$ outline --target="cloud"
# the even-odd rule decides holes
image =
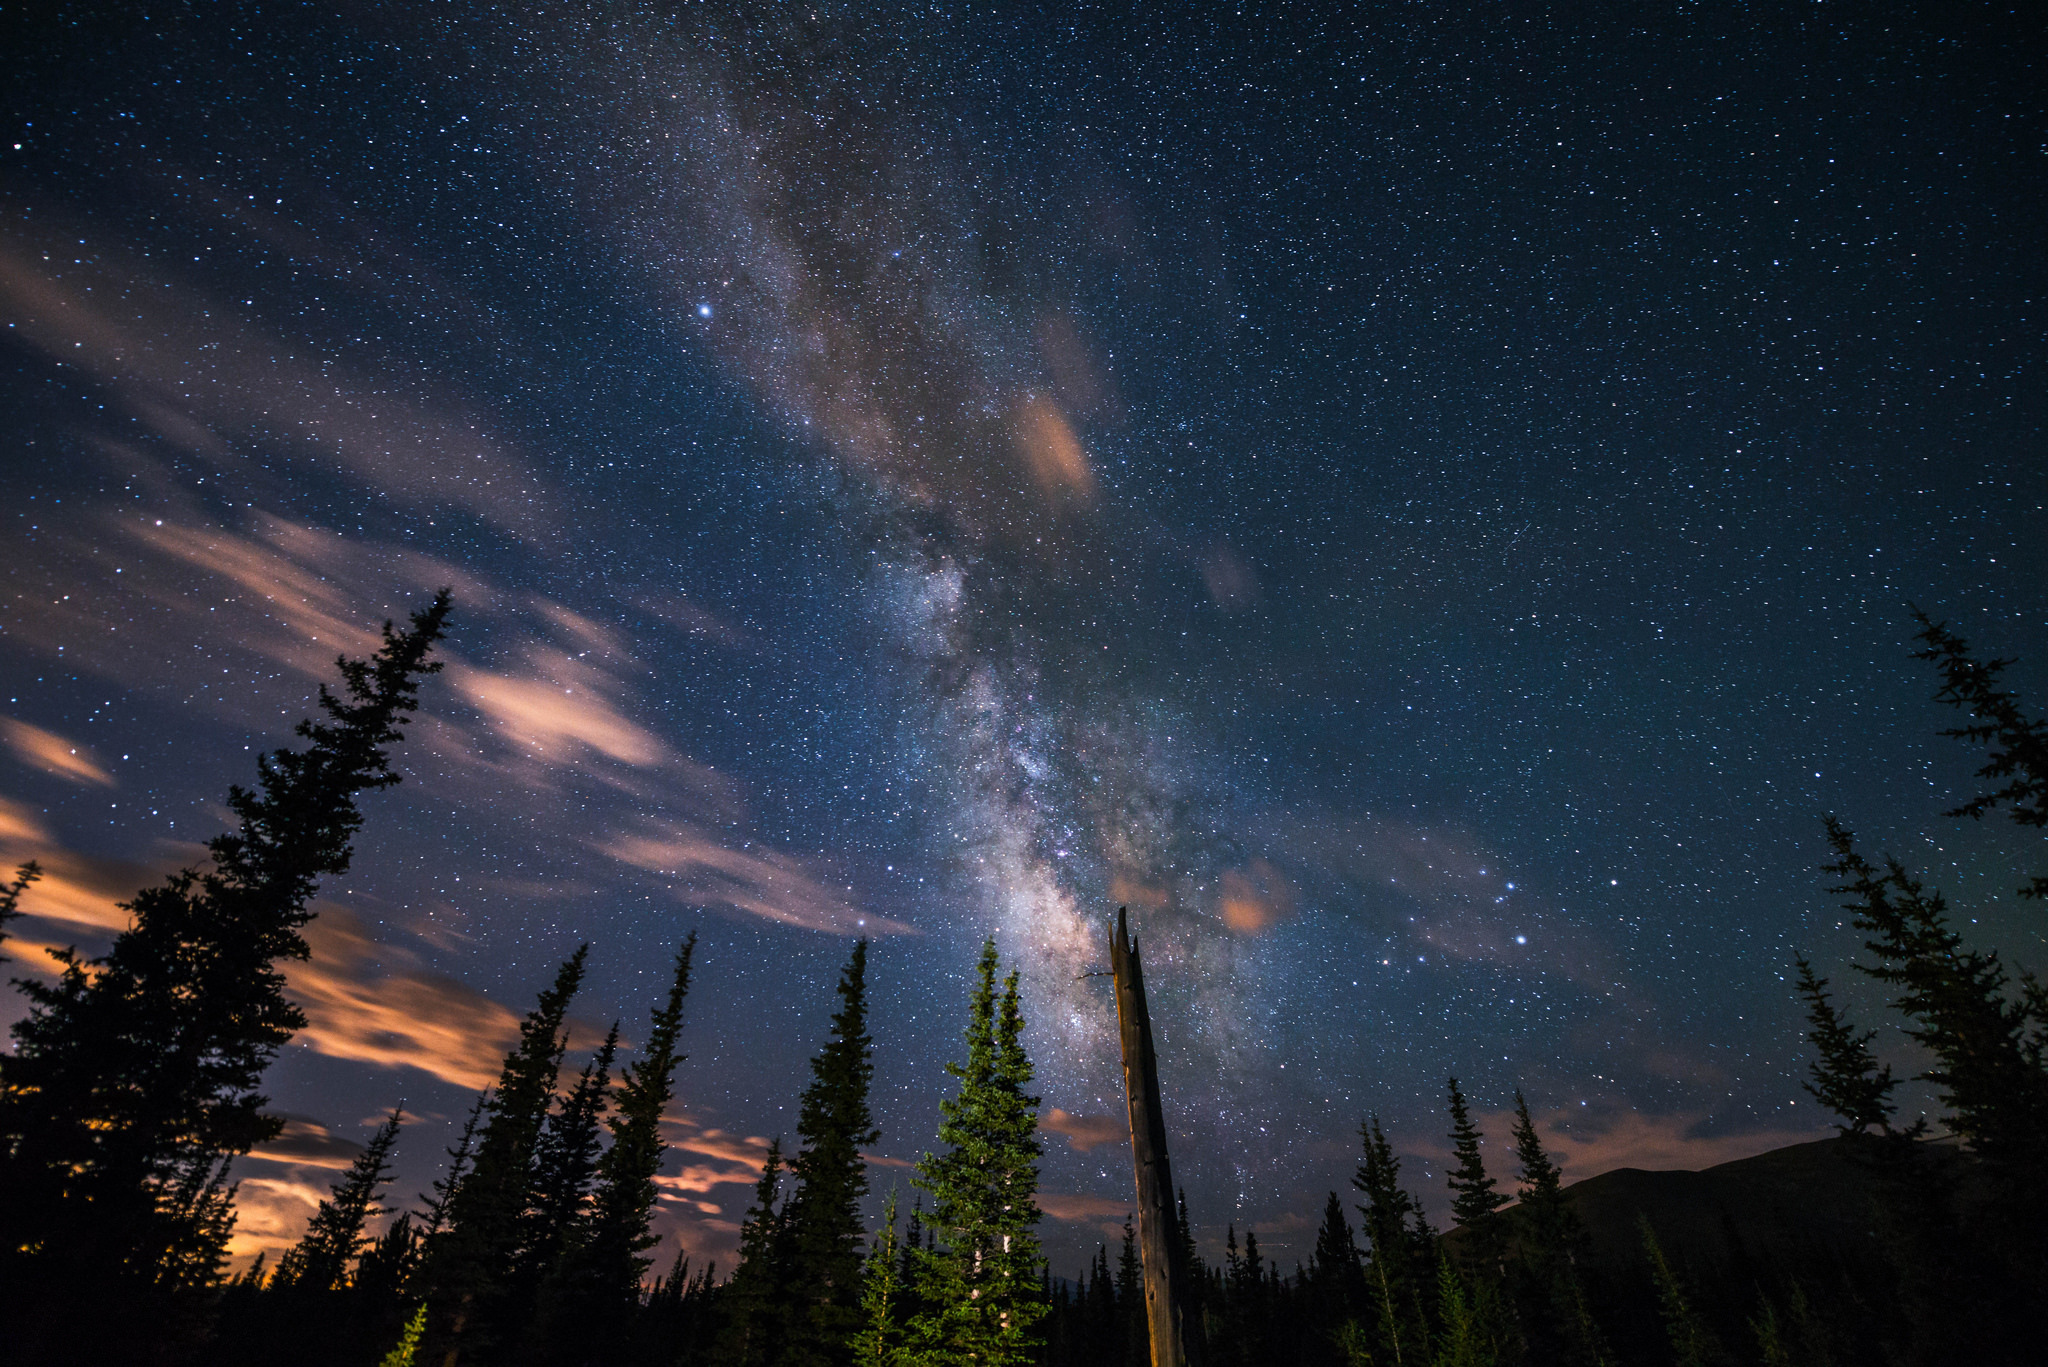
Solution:
[[[1226,612],[1236,612],[1253,606],[1261,596],[1260,584],[1251,567],[1226,546],[1218,546],[1201,562],[1201,571],[1205,587],[1216,606]]]
[[[1256,858],[1246,870],[1227,870],[1221,875],[1218,911],[1226,926],[1238,935],[1257,935],[1286,917],[1293,904],[1293,892],[1286,880],[1272,864]]]
[[[1041,1192],[1036,1199],[1040,1208],[1048,1217],[1065,1222],[1085,1224],[1099,1224],[1108,1231],[1120,1232],[1123,1221],[1133,1210],[1133,1202],[1085,1194],[1069,1194]]]
[[[324,1125],[307,1117],[287,1115],[283,1129],[277,1137],[251,1152],[248,1158],[277,1164],[337,1169],[348,1168],[365,1149],[364,1145],[335,1134]]]
[[[1074,431],[1056,405],[1041,396],[1031,396],[1021,407],[1016,420],[1016,441],[1034,481],[1045,494],[1093,502],[1097,485],[1087,455]]]
[[[1041,1129],[1064,1136],[1075,1151],[1084,1152],[1101,1145],[1112,1144],[1120,1146],[1127,1144],[1129,1132],[1127,1120],[1109,1116],[1081,1116],[1053,1106],[1040,1121]]]
[[[417,968],[413,956],[402,947],[374,940],[347,909],[326,903],[306,932],[312,958],[287,967],[288,995],[306,1011],[309,1023],[296,1040],[327,1056],[385,1067],[410,1067],[471,1090],[494,1081],[505,1053],[518,1033],[518,1015],[464,984]],[[402,967],[385,972],[384,964],[395,960]]]
[[[287,1177],[247,1176],[237,1181],[235,1198],[236,1220],[228,1248],[231,1261],[242,1266],[259,1254],[268,1254],[273,1263],[278,1255],[299,1240],[319,1203],[331,1194],[329,1187],[319,1182],[315,1175],[301,1175],[296,1169]]]
[[[1568,1183],[1622,1168],[1653,1170],[1699,1170],[1776,1149],[1825,1137],[1828,1132],[1818,1123],[1811,1129],[1781,1128],[1730,1133],[1707,1133],[1710,1118],[1704,1111],[1653,1115],[1630,1109],[1559,1108],[1535,1119],[1545,1148],[1559,1165]],[[1514,1113],[1502,1111],[1478,1119],[1490,1149],[1510,1154]],[[1447,1158],[1447,1148],[1434,1156]]]
[[[629,765],[648,767],[671,758],[668,748],[648,730],[634,724],[595,692],[561,685],[549,679],[508,677],[459,665],[449,671],[450,680],[469,702],[486,716],[502,737],[542,758],[567,758],[584,749]]]
[[[82,754],[80,747],[53,732],[15,719],[0,717],[0,735],[23,763],[77,783],[114,787],[114,777],[91,759],[89,752]]]
[[[26,805],[0,798],[0,845],[8,846],[21,845],[39,846],[53,842],[53,836]]]
[[[795,858],[751,840],[740,849],[727,848],[694,828],[674,823],[655,833],[619,837],[602,848],[625,864],[672,879],[672,892],[687,904],[709,907],[725,906],[783,924],[844,935],[915,934],[911,926],[855,907],[839,891],[825,886]]]

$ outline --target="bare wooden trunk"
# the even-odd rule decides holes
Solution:
[[[1186,1269],[1182,1268],[1171,1175],[1151,1030],[1138,949],[1129,936],[1126,911],[1120,907],[1111,950],[1137,1191],[1138,1231],[1152,1367],[1189,1367],[1192,1354],[1198,1351],[1198,1336],[1184,1331]]]

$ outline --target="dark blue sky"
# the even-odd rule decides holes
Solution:
[[[1105,917],[1129,902],[1148,946],[1178,1171],[1205,1239],[1253,1223],[1284,1264],[1377,1111],[1434,1201],[1446,1072],[1495,1114],[1523,1087],[1575,1177],[1616,1165],[1694,1166],[1814,1134],[1787,966],[1796,947],[1838,972],[1852,951],[1817,874],[1826,811],[1926,868],[2012,957],[2038,963],[2043,934],[2010,893],[2041,844],[2008,825],[1945,822],[1972,770],[1910,649],[1909,602],[1943,616],[2048,698],[2042,34],[2016,10],[1392,5],[1318,10],[782,8],[271,4],[18,19],[0,159],[1,452],[15,525],[0,616],[5,856],[48,864],[22,944],[102,943],[119,898],[218,828],[223,793],[301,712],[333,653],[444,582],[457,590],[451,662],[294,980],[314,1024],[271,1075],[289,1141],[246,1165],[242,1249],[287,1237],[375,1112],[405,1098],[410,1191],[555,961],[593,940],[580,1037],[646,1018],[676,939],[701,927],[668,1225],[699,1251],[727,1250],[761,1142],[786,1128],[852,935],[873,933],[883,1157],[907,1161],[931,1143],[975,948],[990,933],[1024,974],[1047,1112],[1048,1244],[1070,1264],[1129,1201],[1109,1003],[1098,979]]]

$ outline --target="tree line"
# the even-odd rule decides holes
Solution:
[[[707,1367],[1130,1367],[1150,1361],[1132,1233],[1071,1277],[1053,1277],[1036,1237],[1039,1140],[1017,977],[984,945],[934,1150],[869,1228],[872,1063],[865,940],[852,947],[826,1040],[812,1059],[791,1147],[769,1146],[728,1276],[677,1251],[657,1272],[652,1224],[697,940],[686,938],[630,1064],[617,1026],[569,1073],[567,1018],[590,952],[579,947],[527,1014],[494,1082],[477,1096],[441,1176],[404,1212],[384,1207],[405,1116],[394,1109],[279,1261],[225,1277],[235,1161],[281,1133],[260,1078],[305,1018],[286,996],[280,964],[308,956],[302,933],[319,880],[349,867],[361,793],[383,788],[451,610],[445,591],[363,662],[344,659],[294,748],[263,756],[254,788],[229,791],[236,828],[209,842],[210,866],[180,871],[126,903],[131,923],[101,957],[59,951],[57,981],[16,980],[29,1005],[0,1064],[0,1319],[21,1361],[429,1364],[703,1364]],[[2044,1145],[2048,1145],[2048,987],[1965,940],[1944,900],[1896,859],[1866,860],[1847,828],[1828,820],[1835,889],[1867,941],[1856,970],[1887,986],[1906,1033],[1924,1050],[1943,1113],[1902,1123],[1893,1095],[1900,1083],[1803,955],[1795,963],[1815,1056],[1806,1090],[1839,1118],[1837,1150],[1857,1170],[1873,1236],[1865,1245],[1707,1258],[1674,1245],[1645,1218],[1623,1239],[1594,1239],[1517,1092],[1512,1197],[1489,1169],[1466,1095],[1449,1078],[1451,1227],[1433,1229],[1377,1117],[1363,1122],[1350,1200],[1329,1192],[1310,1256],[1283,1270],[1249,1229],[1226,1228],[1218,1262],[1203,1260],[1182,1192],[1175,1235],[1186,1262],[1199,1367],[1279,1363],[1461,1367],[1504,1364],[1925,1363],[2015,1361],[2043,1273]],[[1949,734],[1985,748],[1988,791],[1950,814],[2048,827],[2048,734],[1962,639],[1922,616],[1919,654],[1941,673],[1940,700],[1968,714]],[[0,891],[0,940],[40,871],[28,863]]]

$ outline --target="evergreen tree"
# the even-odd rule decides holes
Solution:
[[[908,1367],[903,1322],[896,1197],[892,1190],[885,1205],[883,1224],[866,1257],[861,1291],[860,1322],[852,1343],[853,1367]]]
[[[1322,1323],[1335,1335],[1345,1323],[1355,1323],[1366,1307],[1359,1251],[1343,1205],[1335,1190],[1330,1192],[1317,1234],[1308,1275]]]
[[[428,1309],[423,1303],[415,1311],[407,1322],[398,1342],[380,1361],[380,1367],[414,1367],[418,1346],[426,1328]]]
[[[446,1175],[431,1182],[430,1193],[421,1193],[419,1197],[426,1209],[426,1216],[420,1230],[422,1241],[430,1241],[446,1229],[452,1213],[451,1204],[455,1192],[466,1177],[473,1162],[475,1138],[493,1091],[488,1086],[481,1090],[466,1118],[456,1147],[445,1151],[451,1160]]]
[[[0,1295],[21,1303],[0,1306],[0,1322],[56,1324],[65,1317],[52,1309],[76,1292],[133,1313],[156,1341],[172,1331],[142,1297],[210,1284],[218,1274],[233,1216],[225,1174],[233,1159],[280,1132],[256,1088],[266,1067],[306,1018],[286,997],[278,961],[307,958],[304,928],[320,878],[346,871],[361,820],[356,795],[398,783],[388,752],[402,738],[450,607],[445,590],[402,631],[385,624],[382,648],[369,661],[340,660],[344,696],[320,689],[321,718],[298,723],[304,750],[279,749],[259,759],[256,790],[233,786],[227,800],[238,827],[209,841],[210,868],[183,870],[126,904],[131,923],[98,960],[61,952],[62,974],[54,984],[23,983],[31,1010],[14,1028],[15,1050],[0,1061]]]
[[[1113,1285],[1117,1321],[1115,1333],[1119,1352],[1112,1358],[1131,1367],[1142,1367],[1150,1362],[1150,1339],[1141,1260],[1136,1244],[1132,1218],[1127,1213]]]
[[[1480,1150],[1483,1136],[1471,1120],[1468,1105],[1455,1077],[1448,1078],[1449,1103],[1453,1124],[1451,1135],[1456,1165],[1447,1180],[1453,1195],[1453,1220],[1457,1226],[1471,1230],[1474,1237],[1492,1244],[1487,1235],[1494,1227],[1493,1214],[1511,1198],[1496,1192],[1497,1180],[1487,1175]]]
[[[529,1291],[555,1271],[564,1251],[584,1238],[590,1213],[592,1183],[599,1163],[601,1126],[607,1102],[611,1068],[618,1046],[619,1026],[615,1023],[598,1049],[581,1071],[574,1087],[549,1116],[535,1148],[533,1185],[520,1254],[522,1266],[520,1280]]]
[[[1448,1256],[1439,1251],[1437,1270],[1439,1312],[1441,1316],[1441,1331],[1436,1337],[1436,1351],[1431,1360],[1431,1367],[1492,1367],[1497,1359],[1485,1327],[1483,1313],[1475,1303],[1475,1297]]]
[[[14,879],[5,885],[0,885],[0,945],[5,943],[8,923],[23,914],[19,908],[20,898],[29,886],[41,878],[40,864],[32,860],[19,865]],[[8,962],[7,956],[0,955],[0,963]]]
[[[738,1263],[723,1295],[727,1318],[719,1342],[718,1361],[726,1367],[765,1367],[775,1361],[781,1346],[781,1300],[787,1285],[787,1240],[778,1206],[783,1168],[780,1137],[769,1145],[752,1204],[741,1226]]]
[[[2028,995],[2010,999],[2006,972],[1995,951],[1971,951],[1951,924],[1940,892],[1930,893],[1894,859],[1880,872],[1856,852],[1852,835],[1831,817],[1826,827],[1837,859],[1826,870],[1845,881],[1833,891],[1850,895],[1846,904],[1877,963],[1857,968],[1898,991],[1893,1004],[1912,1022],[1906,1032],[1930,1051],[1937,1065],[1919,1076],[1936,1084],[1949,1111],[1949,1123],[2007,1184],[2007,1199],[2031,1204],[2038,1199],[2039,1174],[2048,1167],[2048,1068],[2044,1068],[2043,1033],[2048,1024]]]
[[[402,1122],[402,1111],[396,1107],[332,1189],[330,1197],[320,1202],[305,1234],[282,1258],[273,1285],[321,1294],[343,1286],[356,1259],[368,1243],[363,1234],[366,1224],[378,1213],[377,1198],[391,1177],[391,1156]]]
[[[609,1124],[613,1141],[599,1162],[589,1239],[579,1253],[579,1263],[588,1268],[594,1300],[585,1307],[587,1312],[622,1314],[635,1303],[656,1239],[648,1230],[658,1193],[655,1180],[667,1148],[659,1127],[674,1094],[674,1072],[685,1057],[677,1048],[684,1007],[689,990],[696,935],[693,931],[677,951],[668,995],[651,1014],[649,1034],[638,1059],[623,1071],[616,1108]]]
[[[1606,1361],[1605,1344],[1588,1306],[1578,1263],[1587,1236],[1579,1220],[1563,1199],[1560,1169],[1544,1149],[1523,1094],[1517,1089],[1514,1137],[1519,1170],[1519,1199],[1516,1211],[1523,1234],[1521,1268],[1533,1307],[1524,1322],[1532,1325],[1532,1354],[1561,1362],[1593,1367]]]
[[[667,1148],[659,1129],[673,1095],[674,1071],[685,1056],[676,1049],[688,992],[696,937],[694,931],[677,950],[668,996],[651,1013],[649,1035],[637,1061],[624,1068],[614,1113],[608,1122],[613,1141],[596,1163],[596,1187],[590,1201],[588,1220],[566,1249],[545,1296],[541,1323],[533,1337],[536,1346],[550,1346],[554,1362],[607,1360],[615,1356],[631,1322],[656,1239],[649,1229],[658,1191],[655,1180]]]
[[[857,942],[838,986],[840,1005],[832,1020],[831,1040],[812,1061],[812,1080],[802,1096],[798,1128],[802,1143],[789,1167],[798,1184],[786,1211],[792,1288],[801,1301],[791,1309],[789,1335],[781,1361],[791,1367],[829,1367],[846,1362],[851,1338],[860,1318],[863,1228],[861,1206],[869,1188],[864,1150],[879,1138],[868,1099],[873,1070],[865,997],[866,940]]]
[[[1647,1217],[1638,1214],[1638,1224],[1658,1298],[1659,1309],[1673,1354],[1675,1367],[1714,1367],[1725,1360],[1725,1355],[1711,1330],[1697,1312],[1681,1280],[1670,1264]]]
[[[360,1257],[355,1276],[355,1289],[368,1300],[380,1304],[396,1304],[408,1298],[411,1282],[418,1267],[422,1246],[421,1233],[410,1212],[402,1212]]]
[[[1821,1058],[1810,1066],[1812,1081],[1801,1084],[1813,1098],[1847,1122],[1836,1126],[1843,1134],[1861,1134],[1872,1129],[1888,1134],[1894,1107],[1889,1095],[1898,1084],[1888,1065],[1879,1066],[1868,1048],[1877,1031],[1856,1032],[1836,1010],[1827,992],[1828,980],[1816,976],[1809,961],[1803,955],[1795,957],[1799,975],[1798,990],[1808,1005],[1809,1037]]]
[[[998,959],[992,939],[984,946],[970,1003],[966,1063],[947,1066],[960,1083],[958,1095],[943,1102],[940,1138],[948,1147],[944,1155],[925,1154],[916,1181],[934,1200],[926,1221],[937,1237],[937,1251],[925,1255],[919,1278],[922,1305],[912,1325],[913,1347],[941,1366],[1008,1367],[1030,1361],[1040,1342],[1035,1326],[1044,1313],[1037,1238],[1037,1098],[1025,1092],[1033,1073],[1020,1039],[1023,1025],[1016,973],[1008,975],[999,1001],[994,988]]]
[[[1360,1207],[1362,1231],[1369,1245],[1366,1273],[1368,1296],[1374,1307],[1375,1334],[1383,1359],[1398,1366],[1425,1362],[1422,1345],[1427,1333],[1420,1313],[1415,1258],[1416,1241],[1409,1220],[1421,1221],[1421,1210],[1414,1197],[1399,1186],[1399,1164],[1375,1115],[1361,1126],[1363,1159],[1353,1178],[1353,1186],[1367,1198]]]
[[[504,1305],[532,1191],[533,1160],[552,1101],[566,1038],[563,1028],[569,1005],[582,980],[588,949],[585,944],[562,964],[553,982],[522,1022],[520,1039],[503,1064],[497,1084],[483,1108],[471,1165],[446,1196],[446,1227],[431,1241],[423,1271],[431,1313],[427,1334],[428,1356],[442,1367],[456,1367],[465,1355],[487,1360],[507,1331],[506,1319],[523,1319],[525,1307]]]
[[[2037,828],[2048,826],[2048,721],[2027,718],[2014,695],[1999,686],[1999,676],[2012,660],[1976,661],[1966,641],[1915,608],[1914,615],[1922,628],[1917,637],[1928,644],[1914,658],[1935,662],[1944,680],[1936,700],[1970,713],[1972,723],[1944,731],[1945,735],[1988,746],[1991,754],[1977,776],[2003,785],[1952,810],[1949,815],[1976,818],[2005,805],[2016,823]],[[2021,897],[2048,898],[2048,875],[2036,875],[2020,888]]]

